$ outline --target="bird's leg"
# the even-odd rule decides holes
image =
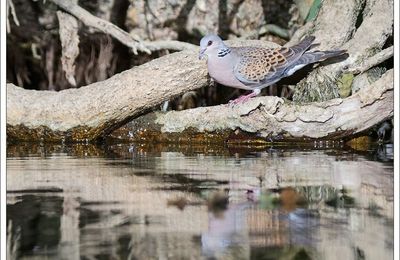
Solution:
[[[230,105],[234,105],[242,103],[244,103],[249,100],[249,99],[258,95],[262,91],[259,89],[254,89],[251,93],[247,95],[243,95],[233,100],[230,100],[228,104]]]

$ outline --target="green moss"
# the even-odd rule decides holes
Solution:
[[[298,84],[294,92],[293,99],[294,102],[302,104],[302,103],[319,102],[328,100],[339,97],[338,89],[335,80],[329,77],[325,76],[321,82],[321,80],[317,81],[317,73],[312,76],[315,80],[309,79],[305,79]]]
[[[341,98],[345,98],[349,96],[350,96],[352,88],[353,78],[354,80],[354,75],[349,73],[345,73],[338,79],[337,83],[339,94]]]

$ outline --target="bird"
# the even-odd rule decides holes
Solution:
[[[315,36],[307,36],[297,44],[291,47],[264,48],[260,47],[228,47],[219,36],[214,34],[209,34],[200,39],[200,44],[199,59],[207,58],[208,73],[215,81],[225,86],[253,91],[250,94],[241,96],[238,98],[229,102],[231,104],[243,103],[255,96],[259,95],[262,89],[271,85],[286,77],[291,76],[293,73],[307,65],[325,60],[329,58],[345,54],[347,50],[335,50],[327,51],[311,50],[320,44],[313,44]]]

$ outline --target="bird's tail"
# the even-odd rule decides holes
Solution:
[[[318,62],[323,61],[329,58],[343,55],[348,51],[344,50],[335,50],[333,51],[307,51],[297,60],[292,64],[290,66],[286,71],[286,76],[290,76],[291,75],[296,71],[310,64]]]
[[[348,51],[344,50],[334,50],[332,51],[308,51],[303,54],[296,63],[301,64],[309,64],[326,60],[326,59],[338,56],[340,56],[346,53]]]
[[[315,39],[315,36],[307,36],[299,43],[298,44],[291,47],[290,47],[294,52],[294,53],[298,54],[302,54],[303,53],[307,50],[312,46],[315,46],[315,44],[312,44]]]
[[[295,56],[299,57],[300,56],[299,60],[296,61],[296,64],[304,64],[304,65],[321,61],[325,60],[329,58],[342,55],[346,53],[346,50],[321,51],[317,50],[311,50],[314,48],[320,45],[318,44],[320,43],[313,43],[315,39],[315,36],[307,36],[299,43],[298,44],[291,47],[295,54]]]

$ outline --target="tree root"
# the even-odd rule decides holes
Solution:
[[[209,107],[204,107],[181,111],[173,111],[165,113],[157,112],[146,115],[135,120],[124,128],[113,133],[112,137],[120,140],[142,142],[168,142],[172,143],[187,142],[201,143],[238,142],[262,143],[275,141],[284,142],[307,142],[319,139],[338,140],[344,138],[350,138],[393,116],[393,70],[390,70],[374,83],[364,88],[356,94],[345,99],[335,99],[324,102],[298,105],[277,97],[263,97],[255,98],[239,106],[231,107],[224,105]]]

